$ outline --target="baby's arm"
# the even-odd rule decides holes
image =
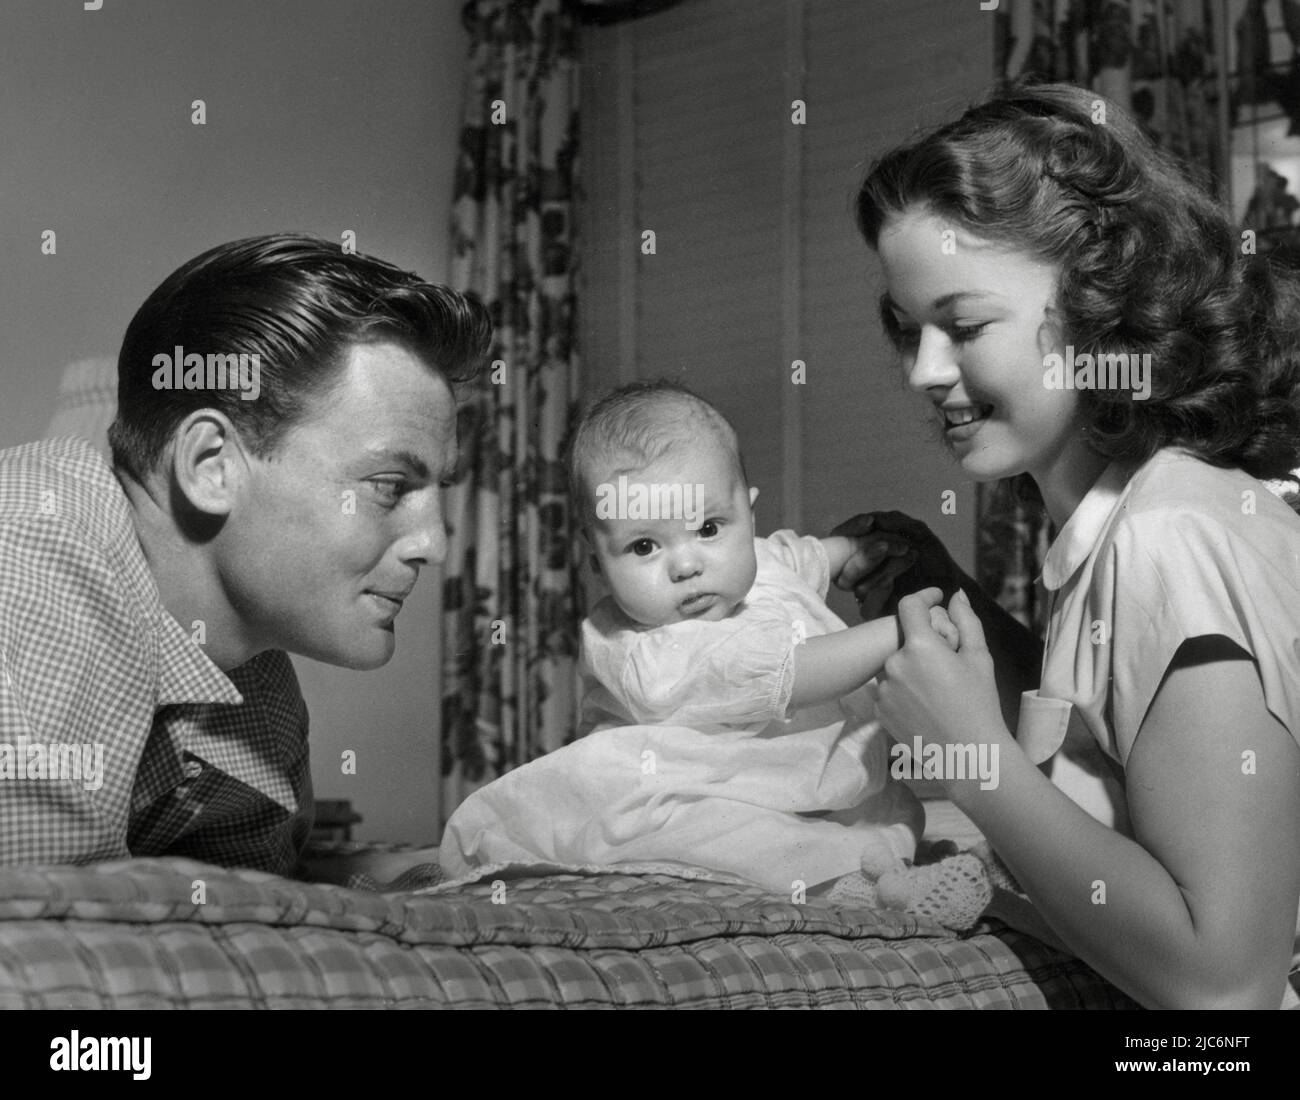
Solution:
[[[844,536],[830,536],[819,539],[827,554],[829,578],[834,583],[857,548],[857,541]]]
[[[837,699],[856,690],[881,671],[887,658],[898,650],[900,642],[897,617],[887,616],[829,634],[808,638],[796,647],[794,655],[794,680],[790,703],[791,708],[813,705]]]
[[[896,616],[887,616],[825,635],[807,638],[795,648],[794,679],[790,704],[792,708],[813,705],[839,698],[856,690],[881,672],[888,657],[898,650],[900,644],[898,622]],[[931,624],[955,652],[958,645],[958,632],[942,607],[931,608]]]

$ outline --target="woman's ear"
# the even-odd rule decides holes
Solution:
[[[751,486],[748,491],[751,508],[752,509],[760,492],[757,487]]]
[[[1063,318],[1054,293],[1053,298],[1044,306],[1044,317],[1036,335],[1038,346],[1043,355],[1052,353],[1063,354],[1065,349]]]

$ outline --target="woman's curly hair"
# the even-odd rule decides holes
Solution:
[[[858,227],[874,250],[886,219],[918,205],[985,240],[1005,243],[1060,268],[1056,305],[1062,333],[1079,354],[1151,354],[1151,394],[1140,402],[1123,390],[1079,390],[1092,446],[1107,458],[1143,461],[1161,447],[1179,445],[1214,465],[1238,467],[1258,478],[1281,478],[1300,463],[1300,287],[1295,276],[1251,254],[1219,205],[1175,160],[1154,145],[1123,110],[1092,91],[1069,85],[1019,82],[968,110],[961,118],[887,154],[873,165],[857,196]],[[886,332],[898,342],[892,311],[881,306]]]

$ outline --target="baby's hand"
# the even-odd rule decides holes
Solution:
[[[960,640],[960,634],[958,629],[942,606],[937,605],[930,608],[930,625],[947,643],[952,651],[957,652]]]
[[[848,583],[842,583],[845,573],[851,563],[855,563],[852,576],[856,577],[864,571],[881,570],[881,576],[886,576],[891,584],[894,577],[912,566],[917,558],[906,541],[889,535],[870,533],[860,535],[833,535],[822,540],[828,552],[831,582],[844,590],[853,587]]]

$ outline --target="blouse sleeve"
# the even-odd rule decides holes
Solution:
[[[822,540],[813,536],[801,536],[791,530],[781,529],[764,538],[756,539],[759,551],[767,550],[784,566],[794,572],[817,592],[819,597],[824,600],[828,593],[830,581],[828,555]]]
[[[638,724],[663,724],[695,727],[763,725],[774,719],[785,718],[793,686],[793,659],[796,637],[793,621],[776,606],[749,607],[721,622],[691,620],[650,630],[602,629],[595,615],[583,625],[584,660],[588,670]]]
[[[1112,699],[1116,744],[1122,762],[1126,762],[1141,725],[1176,651],[1186,640],[1213,635],[1224,636],[1251,655],[1258,669],[1266,708],[1300,741],[1300,540],[1290,560],[1272,560],[1225,525],[1202,513],[1144,515],[1117,532],[1114,551],[1127,569],[1115,569],[1118,581],[1112,636],[1117,645],[1112,657]]]

